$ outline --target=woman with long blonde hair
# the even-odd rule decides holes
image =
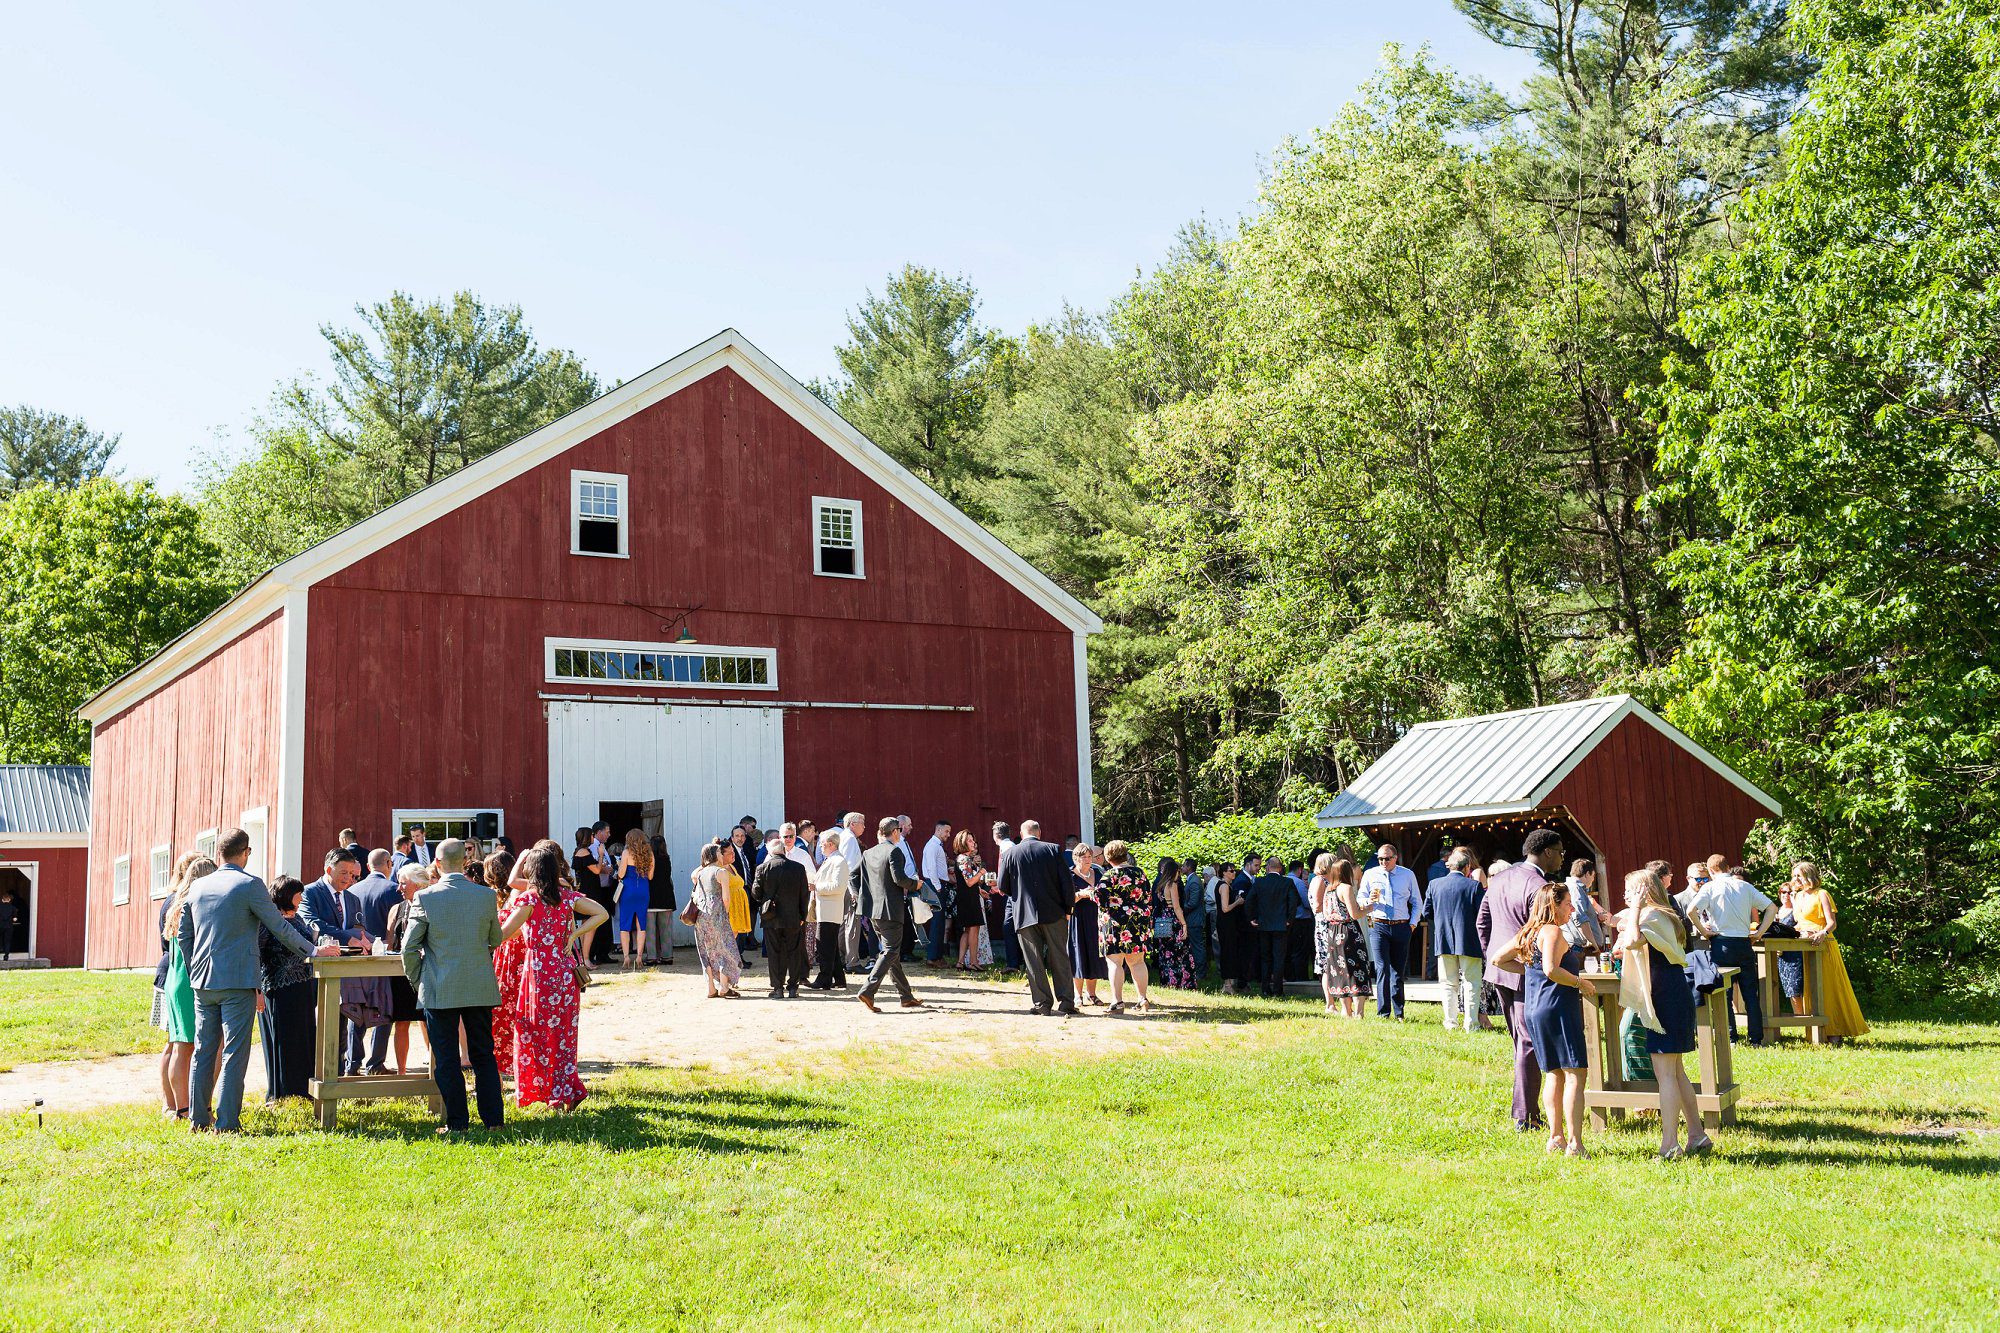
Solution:
[[[1542,1071],[1544,1109],[1549,1131],[1546,1151],[1587,1158],[1582,1142],[1583,1083],[1588,1061],[1582,1011],[1582,951],[1568,943],[1562,931],[1573,911],[1567,884],[1556,880],[1537,889],[1528,919],[1512,944],[1512,954],[1525,962],[1523,1012],[1536,1060]]]
[[[1363,1003],[1366,988],[1356,979],[1354,965],[1356,953],[1366,958],[1359,925],[1359,909],[1354,897],[1354,862],[1325,851],[1316,858],[1309,892],[1315,924],[1316,960],[1320,971],[1326,1012],[1357,1019],[1364,1016]]]
[[[178,931],[188,892],[194,882],[218,869],[214,861],[197,853],[188,853],[175,865],[168,897],[163,904],[159,923],[163,953],[156,975],[154,1025],[167,1033],[159,1064],[164,1116],[189,1117],[189,1081],[195,1036],[195,1002],[187,962],[178,943]]]
[[[1624,882],[1626,908],[1619,914],[1616,950],[1621,956],[1621,996],[1647,1030],[1645,1039],[1660,1092],[1661,1146],[1659,1156],[1664,1160],[1708,1152],[1714,1143],[1703,1131],[1694,1089],[1684,1067],[1683,1056],[1697,1048],[1697,1011],[1693,987],[1684,969],[1688,939],[1684,926],[1658,875],[1648,868],[1629,872]],[[1678,1125],[1686,1124],[1687,1136],[1685,1149],[1678,1139]]]
[[[626,835],[619,861],[616,896],[623,970],[635,970],[643,965],[647,919],[651,898],[651,881],[654,871],[654,856],[650,841],[642,830],[633,829]]]
[[[1820,873],[1814,862],[1801,861],[1794,864],[1790,880],[1791,903],[1800,939],[1822,942],[1820,966],[1822,1012],[1827,1020],[1824,1032],[1836,1041],[1861,1036],[1869,1030],[1845,967],[1839,945],[1834,938],[1837,915],[1830,893],[1823,886]],[[1794,1009],[1803,1012],[1804,999],[1794,1000]]]

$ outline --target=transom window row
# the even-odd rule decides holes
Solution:
[[[728,654],[565,648],[554,649],[554,677],[562,680],[769,686],[771,665],[766,657]]]

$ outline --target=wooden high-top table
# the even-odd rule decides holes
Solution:
[[[1823,968],[1825,942],[1791,938],[1764,937],[1754,945],[1761,965],[1758,982],[1764,1041],[1774,1040],[1782,1029],[1788,1027],[1806,1027],[1813,1045],[1824,1041],[1827,1018],[1824,1005]],[[1782,992],[1778,970],[1780,955],[1788,952],[1797,953],[1803,966],[1806,1014],[1792,1014]]]
[[[1610,1118],[1622,1118],[1627,1110],[1660,1109],[1657,1081],[1625,1078],[1620,1026],[1623,1011],[1619,996],[1620,977],[1612,974],[1585,974],[1585,979],[1596,984],[1583,995],[1588,1062],[1584,1099],[1594,1130],[1606,1130]],[[1704,1124],[1711,1128],[1735,1123],[1740,1087],[1734,1080],[1728,999],[1737,968],[1721,968],[1722,984],[1706,995],[1696,995],[1698,1076],[1690,1080],[1696,1084],[1696,1103]]]
[[[338,1101],[345,1099],[397,1097],[424,1097],[433,1113],[442,1112],[442,1102],[433,1074],[411,1075],[341,1076],[340,1023],[340,982],[346,978],[403,976],[401,956],[393,953],[384,955],[358,955],[335,957],[314,957],[311,961],[316,979],[316,1044],[313,1075],[309,1088],[319,1128],[330,1131],[336,1127]]]

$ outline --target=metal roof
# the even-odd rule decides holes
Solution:
[[[90,792],[90,769],[83,765],[0,765],[0,834],[45,833],[86,833],[89,828]]]
[[[1777,802],[1628,695],[1615,695],[1531,709],[1421,724],[1414,727],[1317,815],[1321,827],[1350,827],[1448,817],[1514,813],[1534,809],[1626,715],[1641,717],[1707,766],[1778,814]]]

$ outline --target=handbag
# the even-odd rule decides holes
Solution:
[[[1153,938],[1157,941],[1165,941],[1174,939],[1178,932],[1175,920],[1170,916],[1154,917],[1153,926]]]
[[[692,898],[681,908],[678,914],[678,919],[691,926],[697,922],[701,914],[699,906]]]
[[[579,953],[572,953],[573,974],[579,991],[586,990],[591,983],[592,974],[586,957]]]

